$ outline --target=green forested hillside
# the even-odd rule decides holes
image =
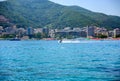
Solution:
[[[98,26],[103,27],[103,26],[107,28],[113,28],[120,27],[120,17],[114,16],[110,16],[100,13],[96,13],[85,9],[77,6],[65,6],[54,3],[47,0],[6,0],[8,1],[0,2],[0,15],[1,15],[8,19],[10,23],[13,23],[20,27],[26,27],[30,26],[35,27],[47,27],[58,28],[62,28],[67,26],[74,27],[83,27],[89,25],[94,25]],[[0,22],[0,25],[2,25],[4,24]]]

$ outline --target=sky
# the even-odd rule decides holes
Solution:
[[[1,1],[6,1],[4,0],[0,0]]]
[[[84,8],[92,11],[97,12],[103,13],[109,15],[111,15],[120,16],[120,0],[50,0],[50,1],[64,5],[69,6],[76,5]]]

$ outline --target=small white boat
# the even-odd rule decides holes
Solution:
[[[62,43],[80,43],[80,41],[79,40],[75,40],[71,39],[72,40],[65,39],[67,40],[60,40],[57,42]]]

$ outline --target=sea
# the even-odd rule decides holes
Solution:
[[[120,40],[111,40],[83,42],[77,43],[59,43],[55,40],[56,41],[36,40],[31,40],[27,41],[0,41],[0,81],[120,81]]]

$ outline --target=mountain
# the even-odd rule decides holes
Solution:
[[[104,13],[99,13],[93,12],[83,8],[76,6],[65,6],[57,4],[48,0],[9,0],[1,2],[0,3],[0,15],[10,21],[8,22],[1,22],[0,20],[0,25],[6,26],[10,24],[10,23],[14,23],[15,24],[19,27],[26,27],[30,26],[35,27],[45,27],[56,28],[73,27],[83,27],[89,25],[94,25],[102,27],[105,27],[110,29],[118,27],[120,28],[120,17],[116,16],[112,16],[103,14]]]

